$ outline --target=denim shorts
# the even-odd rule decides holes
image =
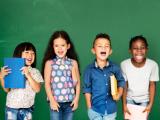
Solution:
[[[88,116],[90,120],[116,120],[117,113],[116,112],[111,114],[108,114],[106,113],[103,115],[99,113],[98,113],[92,109],[90,109],[92,108],[88,109]]]
[[[65,102],[63,103],[59,103],[60,108],[59,106],[59,112],[58,112],[54,110],[53,111],[50,107],[50,120],[72,120],[73,118],[73,114],[74,112],[72,110],[72,106],[70,106],[71,102]]]
[[[6,107],[5,112],[5,120],[32,120],[32,115],[34,106],[33,108],[33,106],[29,108],[18,108],[18,109]]]

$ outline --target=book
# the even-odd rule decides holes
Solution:
[[[7,66],[7,68],[11,69],[11,73],[9,73],[9,74],[5,76],[4,81],[4,87],[7,88],[25,88],[25,79],[24,75],[23,75],[21,70],[20,70],[23,66],[24,68],[25,62],[26,61],[22,58],[4,58],[4,66]]]
[[[142,112],[144,111],[146,107],[144,106],[137,105],[131,104],[127,104],[128,109],[131,114],[130,116],[128,113],[125,113],[124,115],[125,119],[130,120],[147,120],[148,116],[148,113],[146,112]]]
[[[111,95],[113,96],[118,94],[117,87],[117,81],[114,75],[112,75],[110,76],[111,90]]]

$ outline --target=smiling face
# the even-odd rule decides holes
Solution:
[[[112,52],[111,45],[110,46],[110,41],[108,39],[104,38],[99,38],[97,39],[96,40],[94,46],[92,49],[93,54],[97,55],[96,56],[96,59],[102,61],[106,61],[106,60]]]
[[[146,45],[141,39],[137,39],[139,40],[134,41],[131,46],[130,51],[130,52],[132,55],[132,60],[133,64],[139,64],[140,66],[144,64],[146,59],[147,50],[148,50]]]
[[[31,66],[34,62],[35,58],[35,52],[32,50],[26,50],[22,52],[22,58],[25,58],[25,63],[27,66]]]
[[[66,56],[67,51],[70,47],[70,44],[68,44],[65,42],[67,41],[62,38],[60,37],[56,39],[53,41],[53,48],[55,53],[58,57],[63,58]]]

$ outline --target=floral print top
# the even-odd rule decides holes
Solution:
[[[18,88],[20,89],[12,89],[8,92],[6,102],[6,106],[12,108],[28,108],[34,105],[34,101],[36,93],[35,92],[31,87],[28,81],[26,79],[26,87],[24,89]],[[38,69],[30,67],[29,66],[29,71],[32,77],[35,81],[39,83],[44,81],[43,80],[43,79]]]
[[[52,92],[54,97],[57,102],[70,102],[74,99],[75,93],[75,84],[77,82],[72,79],[72,66],[73,68],[72,62],[73,60],[69,58],[67,58],[67,57],[63,59],[61,58],[55,57],[57,58],[53,59],[52,67],[51,78],[51,86]]]

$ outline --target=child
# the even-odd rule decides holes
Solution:
[[[99,34],[98,34],[94,40],[93,45],[92,51],[95,56],[96,56],[96,60],[94,60],[94,62],[87,67],[84,73],[84,83],[83,90],[85,94],[86,101],[88,110],[88,115],[90,120],[115,120],[116,118],[116,110],[117,112],[116,104],[116,100],[117,102],[120,98],[123,92],[123,88],[125,85],[125,81],[122,75],[119,67],[108,59],[109,55],[111,55],[112,51],[110,38],[109,35],[101,33]],[[117,96],[113,99],[111,93],[110,80],[110,76],[112,75],[114,74],[117,80],[118,84],[118,92]]]
[[[5,116],[5,120],[29,120],[27,119],[31,120],[32,118],[33,106],[34,104],[35,94],[39,92],[40,90],[40,82],[44,82],[43,81],[42,77],[39,71],[35,68],[36,64],[36,50],[32,43],[27,42],[23,42],[16,47],[14,51],[13,57],[24,58],[25,58],[25,67],[24,67],[21,69],[26,78],[26,86],[24,89],[18,88],[20,89],[16,89],[4,88],[4,77],[11,73],[12,72],[14,72],[6,66],[2,67],[1,70],[1,74],[0,81],[1,79],[1,84],[5,92],[7,92],[6,105]]]
[[[44,71],[45,87],[47,95],[50,105],[50,119],[53,120],[72,120],[73,118],[73,112],[77,109],[78,105],[79,98],[80,92],[80,78],[77,60],[77,56],[74,49],[73,45],[71,42],[69,35],[64,31],[57,31],[55,32],[54,32],[50,39],[44,58]]]
[[[131,117],[137,120],[139,118],[143,116],[144,116],[145,113],[147,113],[146,116],[148,115],[151,110],[153,104],[155,92],[155,82],[159,80],[159,75],[158,66],[156,62],[146,57],[146,56],[148,49],[148,44],[146,38],[142,36],[135,36],[130,40],[129,47],[129,51],[133,57],[123,61],[121,64],[122,71],[126,81],[126,87],[124,91],[123,98],[123,111],[125,115],[132,115],[129,117]],[[130,108],[126,106],[130,104],[133,105],[138,105],[138,107],[144,107],[144,109],[143,110],[138,113],[140,113],[138,117],[138,115],[133,116],[133,115],[131,112],[131,108]],[[147,120],[147,117],[144,119]]]

